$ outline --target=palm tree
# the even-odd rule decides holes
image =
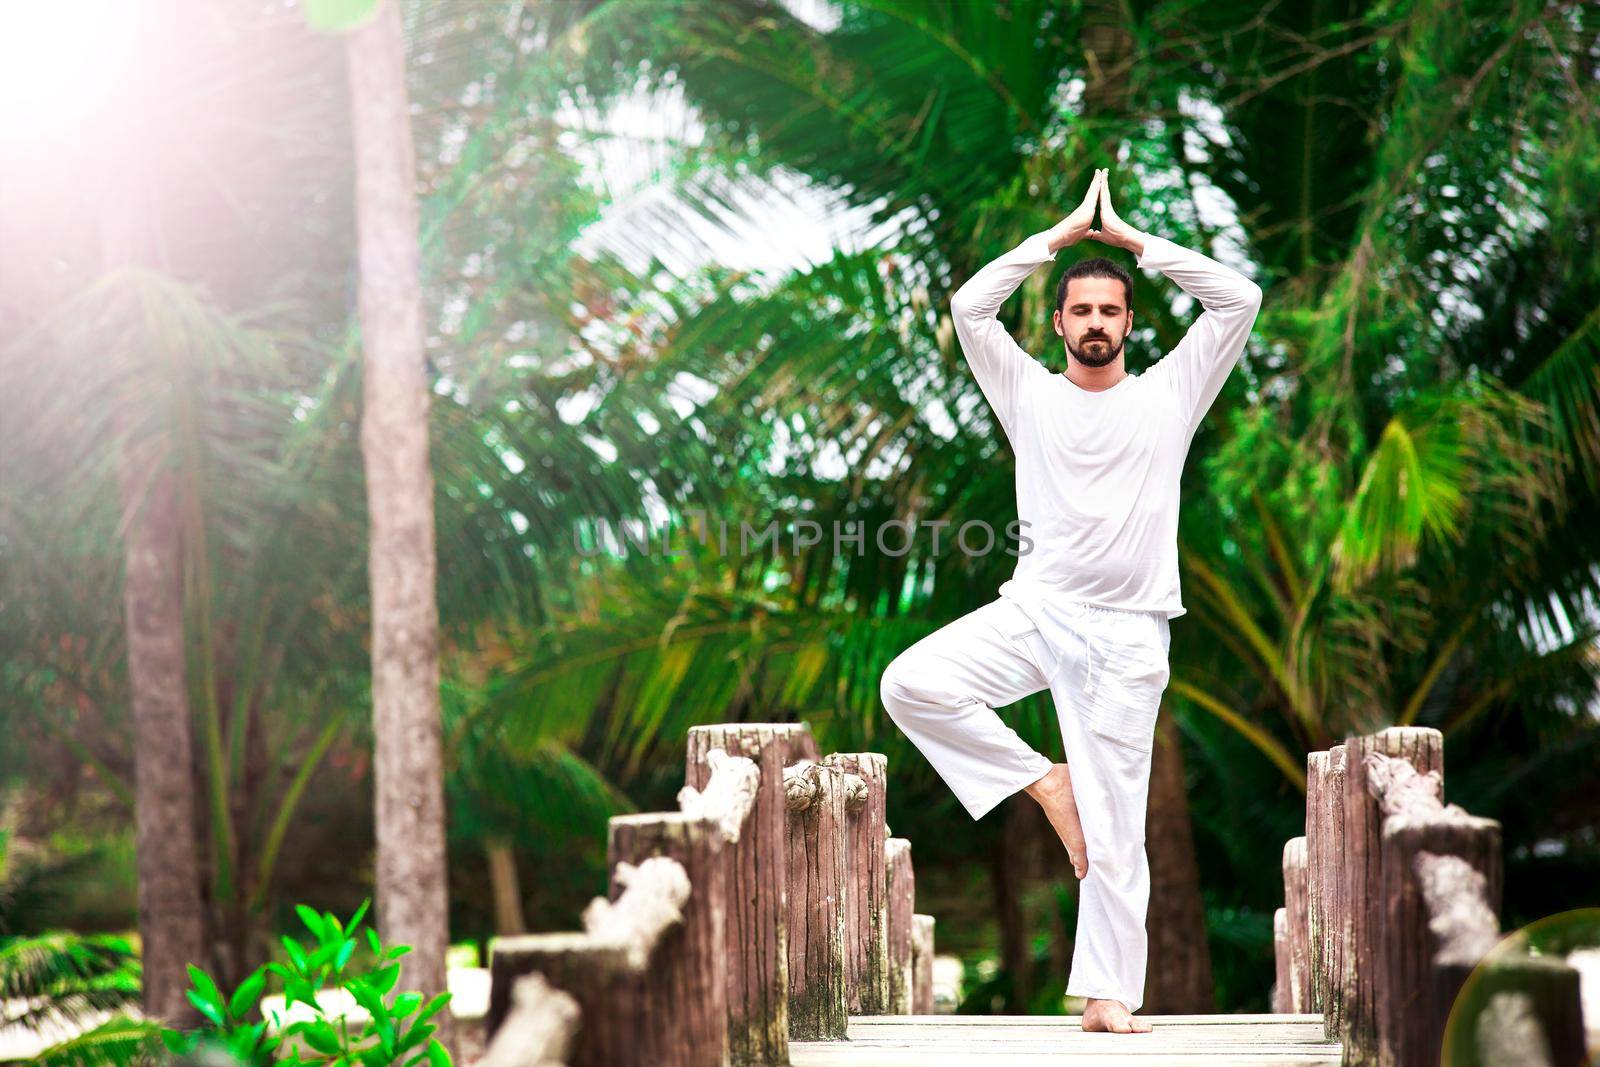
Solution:
[[[122,510],[127,663],[136,738],[136,803],[140,931],[144,948],[144,1005],[148,1015],[179,1025],[195,1017],[185,998],[186,964],[202,956],[203,936],[199,870],[196,849],[191,717],[185,648],[181,504],[170,432],[158,422],[153,432],[136,424],[129,404],[113,402],[123,418],[117,455],[117,488]],[[103,262],[107,271],[126,266],[154,266],[153,199],[136,146],[120,154],[119,180],[106,197]],[[132,369],[161,358],[162,353],[133,351],[122,355]]]
[[[398,2],[379,0],[374,16],[346,36],[357,197],[361,320],[364,351],[362,445],[370,523],[369,573],[372,605],[372,677],[375,762],[378,912],[385,940],[412,945],[407,981],[430,996],[447,988],[445,955],[449,939],[440,715],[433,480],[428,447],[429,388],[424,376],[424,332],[414,154],[405,76],[404,43]],[[448,1020],[441,1016],[440,1041],[452,1044]]]

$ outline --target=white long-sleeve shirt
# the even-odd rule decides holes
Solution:
[[[1014,574],[998,591],[1039,618],[1041,605],[1060,599],[1131,611],[1163,612],[1169,619],[1185,613],[1180,596],[1177,544],[1180,475],[1199,420],[1210,407],[1242,353],[1263,297],[1258,284],[1207,256],[1152,234],[1136,262],[1138,268],[1159,270],[1197,300],[1204,310],[1175,348],[1142,375],[1129,374],[1107,390],[1090,391],[1049,370],[1020,347],[996,318],[997,310],[1036,267],[1055,258],[1042,231],[984,266],[954,294],[951,304],[955,330],[970,367],[1009,439],[1015,456],[1017,504],[1025,538]]]

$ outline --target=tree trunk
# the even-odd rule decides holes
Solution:
[[[428,450],[429,387],[425,377],[418,210],[400,13],[394,0],[380,0],[376,15],[346,37],[357,202],[360,316],[364,351],[364,402],[361,435],[370,522],[369,569],[372,609],[372,675],[375,748],[377,907],[381,933],[387,942],[411,945],[400,986],[432,995],[446,989],[447,896],[441,750],[433,487]],[[449,1011],[438,1016],[441,1040],[449,1046]]]
[[[1147,852],[1151,874],[1151,889],[1147,920],[1149,959],[1156,964],[1147,969],[1144,1010],[1149,1014],[1206,1014],[1215,1010],[1209,946],[1187,798],[1180,734],[1169,714],[1161,716],[1153,758],[1146,830]]]
[[[136,738],[136,823],[139,927],[142,943],[144,1011],[174,1024],[198,1021],[186,999],[188,963],[204,963],[200,878],[196,847],[191,723],[187,689],[175,486],[171,474],[124,458],[119,465],[119,489],[125,515],[132,516],[124,536],[126,567],[124,592],[128,665]]]
[[[204,963],[203,913],[196,842],[192,726],[187,682],[180,533],[176,483],[168,465],[169,449],[147,439],[122,442],[117,464],[118,493],[122,512],[125,570],[123,594],[128,672],[135,737],[136,771],[135,801],[139,928],[142,944],[144,1012],[174,1025],[189,1025],[199,1020],[186,998],[188,963]],[[107,188],[102,211],[102,261],[107,270],[130,265],[158,266],[153,231],[156,205],[137,149],[128,145]],[[120,403],[120,427],[126,431],[141,419]]]
[[[495,919],[495,928],[497,936],[513,936],[525,934],[527,930],[522,903],[522,897],[514,850],[507,842],[491,840],[485,847]]]

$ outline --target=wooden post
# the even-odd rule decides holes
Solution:
[[[1499,823],[1471,816],[1455,805],[1443,805],[1441,777],[1435,772],[1420,775],[1409,761],[1372,754],[1365,761],[1366,780],[1382,814],[1380,895],[1385,907],[1380,932],[1382,953],[1369,980],[1373,985],[1377,1007],[1378,1063],[1395,1067],[1439,1060],[1445,1018],[1437,1008],[1452,1003],[1465,975],[1456,966],[1441,972],[1436,961],[1442,954],[1454,962],[1475,965],[1497,939],[1501,873]],[[1449,944],[1434,930],[1435,915],[1447,919],[1437,930],[1450,932]]]
[[[912,970],[912,917],[914,913],[914,880],[911,858],[911,842],[903,838],[887,838],[886,843],[887,891],[889,911],[889,995],[888,1014],[912,1014],[913,975]]]
[[[1273,916],[1273,934],[1275,977],[1270,1000],[1270,1008],[1273,1013],[1288,1013],[1290,1000],[1289,991],[1292,985],[1287,913],[1286,908],[1277,908]]]
[[[1282,868],[1285,890],[1286,928],[1289,984],[1286,991],[1286,1011],[1300,1014],[1309,1010],[1310,989],[1307,899],[1308,856],[1306,837],[1291,838],[1285,845],[1282,860]]]
[[[791,763],[803,760],[809,760],[813,762],[822,762],[818,745],[814,735],[806,724],[797,724],[805,728],[795,737],[789,754]]]
[[[927,1015],[934,1013],[933,973],[935,917],[925,914],[913,914],[913,981],[912,1014]]]
[[[1307,931],[1309,962],[1309,1011],[1323,1013],[1327,1036],[1338,1033],[1342,998],[1336,979],[1342,945],[1343,913],[1341,884],[1345,868],[1343,850],[1344,817],[1343,807],[1346,749],[1340,744],[1325,752],[1308,753],[1306,828],[1307,850]]]
[[[1416,877],[1431,922],[1439,920],[1439,943],[1432,960],[1434,976],[1431,988],[1434,1001],[1429,1007],[1430,1014],[1444,1026],[1452,1026],[1452,1012],[1468,978],[1499,940],[1499,921],[1489,902],[1488,881],[1483,873],[1458,856],[1437,856],[1423,851],[1413,861]],[[1444,1040],[1449,1045],[1448,1031]]]
[[[822,762],[859,777],[864,785],[860,803],[856,805],[854,788],[847,798],[846,861],[849,884],[845,908],[846,966],[849,1012],[854,1015],[883,1014],[887,1009],[889,981],[885,851],[887,761],[883,753],[829,753]]]
[[[638,1061],[664,1067],[719,1067],[727,1061],[727,1012],[725,967],[725,861],[722,831],[716,820],[677,813],[648,813],[612,817],[609,821],[608,863],[615,872],[655,856],[668,856],[683,865],[692,889],[684,906],[682,923],[664,935],[651,967],[642,975],[641,992],[643,1019],[637,1035],[641,1048],[635,1051]],[[615,901],[625,889],[623,882],[613,877],[609,895]]]
[[[518,978],[535,973],[543,975],[550,985],[571,997],[579,1007],[578,1030],[569,1043],[567,1067],[597,1067],[631,1063],[628,1050],[635,1045],[635,1028],[642,1002],[640,978],[629,963],[626,947],[599,941],[580,931],[494,938],[491,956],[491,1001],[485,1024],[491,1044],[497,1044],[499,1031],[510,1022],[513,989]]]
[[[845,976],[845,925],[846,871],[845,832],[846,775],[840,770],[805,759],[786,768],[784,783],[787,801],[789,1036],[794,1039],[843,1040],[846,1036],[848,1009]]]
[[[1392,727],[1371,735],[1346,738],[1345,846],[1349,912],[1345,926],[1348,932],[1343,963],[1344,1010],[1342,1035],[1347,1067],[1378,1062],[1376,983],[1370,980],[1382,962],[1385,901],[1382,896],[1381,811],[1367,784],[1367,756],[1377,754],[1405,760],[1421,772],[1438,771],[1442,778],[1442,735],[1436,729],[1419,727]]]
[[[692,889],[683,866],[669,857],[653,857],[636,866],[621,864],[612,875],[626,887],[615,903],[601,896],[591,901],[584,914],[585,931],[498,938],[491,943],[491,994],[486,1026],[491,1041],[510,1013],[516,979],[536,971],[576,1002],[579,1010],[579,1026],[569,1054],[568,1067],[653,1067],[656,1061],[638,1058],[647,1048],[644,1035],[659,1023],[647,1016],[644,971],[653,964],[661,940],[679,925]]]
[[[511,985],[511,1008],[475,1067],[563,1067],[568,1062],[571,1043],[580,1021],[578,1003],[571,997],[550,985],[539,972],[518,977]]]
[[[804,723],[738,723],[691,726],[687,739],[686,780],[689,787],[704,790],[712,773],[707,754],[716,749],[751,759],[760,770],[756,801],[742,828],[739,843],[727,851],[727,965],[730,1062],[735,1065],[787,1064],[788,1060],[788,974],[786,830],[783,770],[793,759],[792,752],[805,746],[809,729]]]
[[[1584,1067],[1588,1062],[1578,971],[1558,958],[1529,956],[1498,949],[1463,991],[1443,1043],[1443,1064],[1475,1064],[1481,1067]]]

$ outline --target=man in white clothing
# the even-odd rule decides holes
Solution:
[[[1179,477],[1196,428],[1241,355],[1263,298],[1256,283],[1208,257],[1129,226],[1112,209],[1106,170],[1099,170],[1082,203],[1056,226],[1032,235],[969,278],[950,300],[955,329],[967,360],[1014,451],[1019,518],[1031,544],[994,601],[929,635],[899,655],[882,675],[881,692],[886,709],[976,819],[1020,789],[1039,802],[1062,839],[1080,882],[1079,922],[1067,995],[1086,997],[1083,1030],[1146,1032],[1150,1024],[1133,1016],[1143,1002],[1149,873],[1144,846],[1145,811],[1158,708],[1169,677],[1170,619],[1182,614],[1177,563]],[[995,318],[999,308],[1032,271],[1084,237],[1135,253],[1138,268],[1159,270],[1197,300],[1204,310],[1175,348],[1141,376],[1126,372],[1122,349],[1133,322],[1131,278],[1123,268],[1098,256],[1071,267],[1058,288],[1052,324],[1067,353],[1066,370],[1055,374],[1025,352]],[[1053,694],[1067,763],[1055,764],[1026,744],[993,710],[1048,687]]]

